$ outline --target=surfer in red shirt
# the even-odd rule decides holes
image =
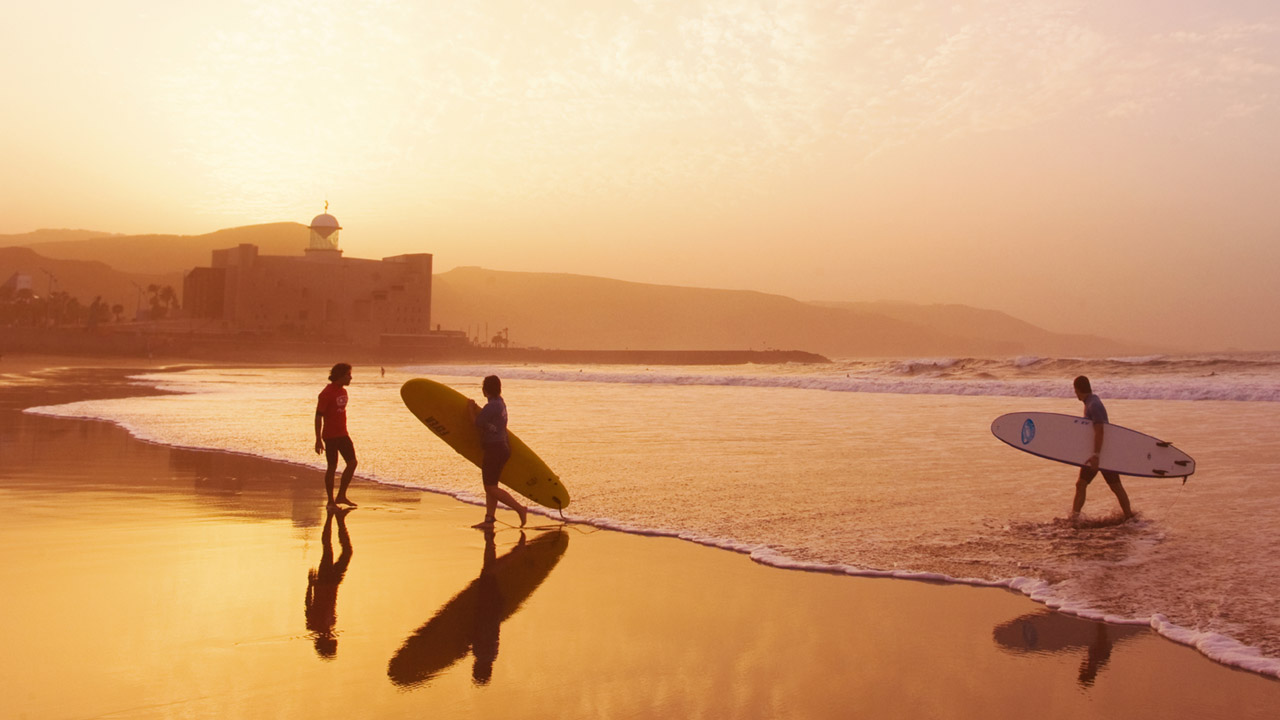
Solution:
[[[347,497],[346,492],[357,466],[355,451],[346,427],[346,411],[348,399],[346,387],[352,381],[352,365],[345,363],[338,363],[333,367],[329,376],[330,383],[319,395],[314,424],[316,439],[315,450],[317,454],[325,454],[327,461],[325,480],[329,508],[336,508],[338,504],[356,507]],[[334,480],[339,454],[345,462],[336,500],[334,494]]]

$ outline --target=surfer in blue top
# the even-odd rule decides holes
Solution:
[[[1127,494],[1117,473],[1109,470],[1099,470],[1099,461],[1104,439],[1105,427],[1109,420],[1106,409],[1099,397],[1093,393],[1089,379],[1084,376],[1077,376],[1073,384],[1077,398],[1084,404],[1084,417],[1092,421],[1094,425],[1093,453],[1087,464],[1080,469],[1072,510],[1071,520],[1077,519],[1086,499],[1087,487],[1100,471],[1106,482],[1117,498],[1126,520],[1134,517]]]
[[[484,378],[482,390],[488,401],[482,410],[474,400],[468,400],[468,408],[481,436],[483,450],[482,477],[486,499],[486,514],[484,520],[472,527],[486,529],[494,527],[497,502],[501,501],[517,512],[520,518],[520,526],[524,527],[527,516],[527,509],[513,498],[509,492],[498,485],[500,475],[511,453],[507,436],[508,417],[505,402],[501,396],[501,382],[497,376],[491,375]]]

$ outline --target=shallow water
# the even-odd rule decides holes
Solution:
[[[432,376],[480,400],[479,378],[491,371],[503,376],[511,427],[558,472],[574,497],[566,517],[620,530],[673,535],[746,553],[765,563],[860,574],[887,574],[1010,586],[1052,606],[1088,617],[1146,624],[1223,662],[1280,677],[1280,532],[1280,442],[1275,434],[1280,409],[1280,372],[1270,357],[1212,358],[1089,361],[1025,358],[1007,361],[977,359],[803,366],[658,369],[560,366],[392,368],[386,378],[357,367],[348,423],[360,457],[360,474],[380,481],[448,493],[474,503],[480,496],[479,472],[423,428],[403,407],[397,389],[409,377]],[[77,403],[40,412],[110,419],[155,442],[254,454],[318,466],[311,425],[315,396],[325,383],[323,370],[246,368],[146,375],[138,380],[186,394]],[[1067,523],[1076,470],[1018,452],[991,437],[991,419],[1010,411],[1080,412],[1069,381],[1078,372],[1091,373],[1114,422],[1172,441],[1197,459],[1198,472],[1184,486],[1179,479],[1125,479],[1139,521],[1120,524],[1115,499],[1101,480],[1091,487],[1084,523]]]

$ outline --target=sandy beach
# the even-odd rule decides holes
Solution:
[[[670,538],[650,538],[533,518],[525,530],[501,526],[490,536],[469,527],[483,511],[447,497],[356,480],[350,493],[361,507],[338,517],[325,514],[322,477],[315,470],[227,453],[185,450],[144,443],[109,423],[23,415],[20,408],[145,391],[124,381],[125,369],[44,371],[52,361],[5,358],[0,403],[0,495],[8,511],[0,530],[4,600],[0,631],[9,642],[0,662],[0,716],[18,718],[502,717],[624,718],[989,718],[994,717],[1269,718],[1280,705],[1280,681],[1224,667],[1145,628],[1102,624],[1062,615],[1006,590],[782,570],[755,564],[746,556]]]

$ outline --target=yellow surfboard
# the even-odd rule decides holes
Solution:
[[[468,411],[468,399],[456,390],[438,382],[420,378],[407,381],[401,388],[401,396],[407,408],[429,429],[465,458],[480,468],[483,458],[483,450],[479,433]],[[570,504],[569,494],[555,473],[522,441],[508,430],[508,440],[512,454],[498,481],[535,503],[554,509],[562,509]]]

